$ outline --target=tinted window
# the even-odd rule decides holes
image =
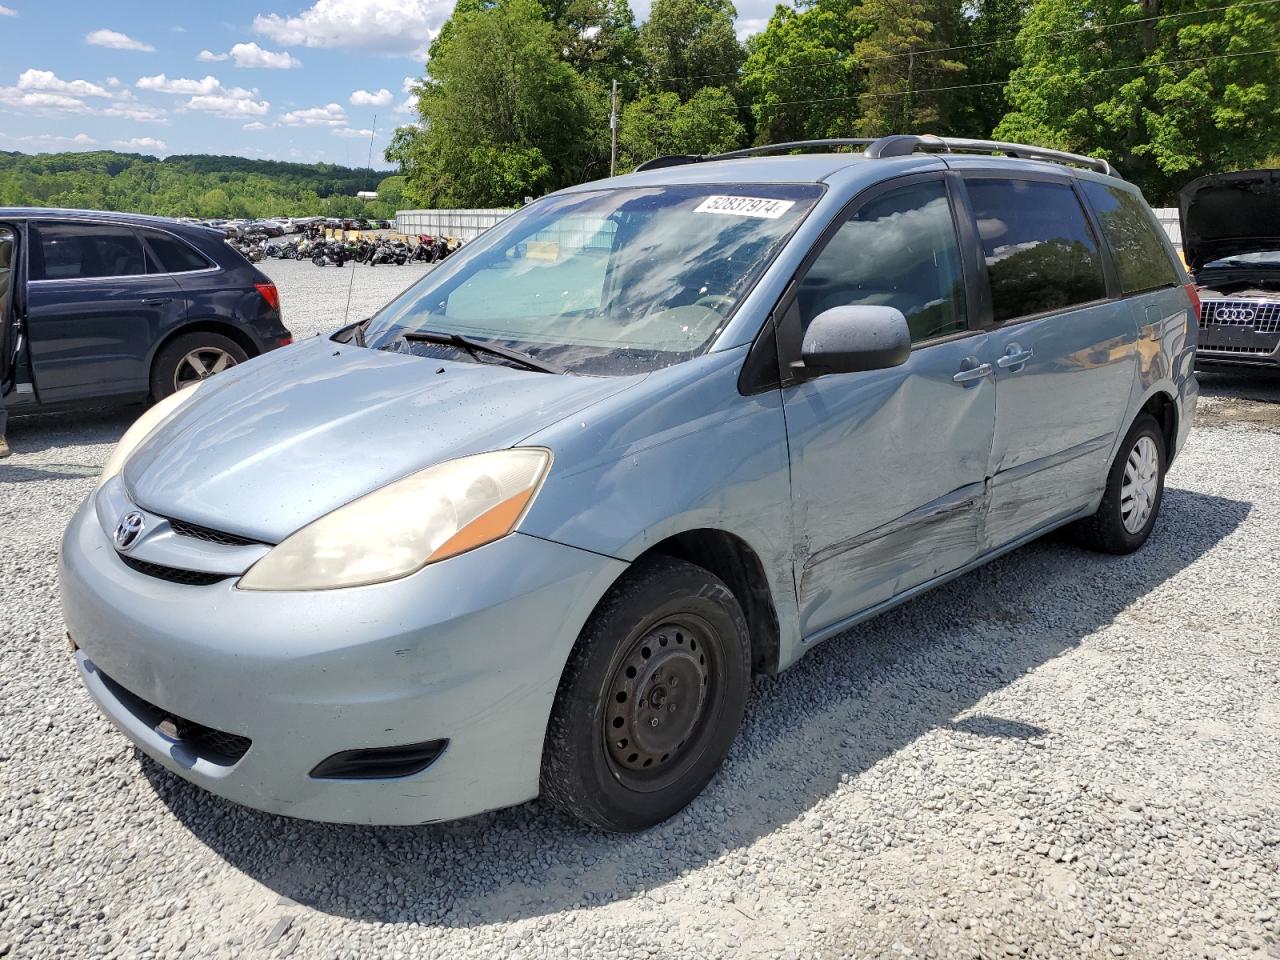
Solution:
[[[207,269],[212,265],[206,258],[185,242],[175,237],[158,232],[144,231],[148,248],[152,256],[149,272],[176,273]]]
[[[141,243],[130,228],[106,225],[45,223],[38,226],[39,264],[32,265],[36,279],[56,279],[131,276],[145,273]]]
[[[914,343],[966,330],[966,320],[962,268],[951,210],[944,185],[939,181],[926,181],[892,190],[866,203],[839,228],[802,280],[797,294],[803,327],[824,310],[843,305],[882,305],[896,307],[906,316]]]
[[[1106,290],[1098,246],[1075,194],[1069,185],[1041,181],[974,179],[967,184],[984,250],[996,322],[1054,310],[1105,298]]]
[[[8,306],[12,289],[12,280],[14,261],[14,255],[16,248],[14,232],[11,227],[0,225],[0,344],[4,344],[6,337],[6,331],[5,324],[8,318]],[[0,367],[4,363],[0,358]]]
[[[1091,181],[1081,181],[1084,191],[1098,218],[1104,235],[1114,255],[1122,290],[1126,294],[1182,283],[1159,232],[1160,228],[1144,202],[1128,190]]]

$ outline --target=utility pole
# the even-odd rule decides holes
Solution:
[[[374,139],[376,132],[376,127],[377,117],[375,112],[373,118],[370,139],[367,163],[371,180],[373,179],[372,164],[372,154]]]
[[[610,173],[611,177],[615,175],[617,148],[617,128],[618,124],[617,101],[618,84],[616,79],[612,81],[611,94],[610,128],[611,132],[611,150]]]

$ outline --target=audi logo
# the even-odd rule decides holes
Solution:
[[[1243,307],[1218,307],[1214,312],[1213,316],[1215,320],[1221,321],[1241,323],[1247,322],[1253,320],[1257,314],[1255,310]]]

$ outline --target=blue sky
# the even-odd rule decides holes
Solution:
[[[315,0],[280,4],[254,0],[101,3],[82,0],[0,0],[0,29],[8,66],[0,69],[0,150],[35,152],[87,149],[113,149],[154,154],[219,153],[304,162],[366,163],[376,114],[375,165],[394,127],[414,119],[405,80],[421,75],[428,43],[452,7],[452,0]]]
[[[214,153],[302,162],[366,163],[373,130],[375,166],[395,126],[415,119],[406,83],[422,74],[427,46],[452,9],[453,0],[179,0],[164,2],[63,0],[0,0],[0,32],[9,66],[0,70],[0,150],[30,152],[106,149],[155,154]],[[774,0],[739,0],[739,31],[762,29]],[[643,20],[651,0],[632,0],[633,11]]]

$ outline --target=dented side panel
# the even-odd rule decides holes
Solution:
[[[1136,368],[1138,322],[1130,301],[1108,302],[1007,325],[992,333],[996,356],[1030,350],[1031,356],[1024,365],[996,368],[997,407],[990,473],[992,481],[984,547],[995,549],[1037,528],[1077,512],[1101,496],[1117,433],[1124,430]]]
[[[979,334],[914,350],[905,365],[888,370],[821,377],[785,389],[784,402],[792,460],[800,622],[806,636],[907,589],[964,565],[979,555],[985,495],[984,486],[995,417],[995,387],[989,378],[959,385],[952,380],[967,358],[989,363],[989,334]]]

